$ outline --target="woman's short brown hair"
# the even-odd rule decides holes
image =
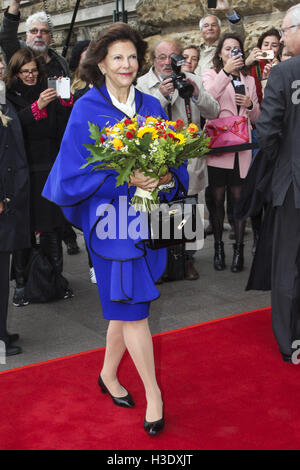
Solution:
[[[18,74],[23,66],[28,63],[34,61],[36,65],[39,72],[38,80],[40,81],[45,80],[44,64],[44,60],[39,56],[31,49],[26,47],[18,50],[11,58],[7,66],[4,78],[5,83],[8,90],[14,88],[17,82],[18,78]]]
[[[244,58],[245,58],[245,54],[243,44],[243,42],[239,36],[233,33],[225,33],[220,39],[217,45],[215,53],[213,59],[213,66],[217,73],[218,73],[223,69],[224,65],[222,59],[220,58],[220,54],[226,39],[234,39],[238,41]],[[239,71],[244,75],[248,75],[249,73],[249,69],[245,66]]]
[[[104,31],[101,32],[95,40],[92,40],[87,50],[86,56],[80,67],[80,75],[82,79],[86,81],[86,82],[95,86],[101,86],[104,81],[104,76],[100,71],[97,64],[103,60],[104,60],[107,55],[109,46],[116,41],[130,41],[135,45],[137,52],[137,57],[140,71],[142,68],[147,47],[147,42],[143,40],[139,33],[127,24],[126,23],[118,22],[113,25]]]

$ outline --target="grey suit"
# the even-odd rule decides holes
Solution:
[[[292,344],[294,340],[300,339],[300,131],[300,92],[299,72],[300,68],[300,55],[273,67],[265,91],[260,118],[256,124],[260,148],[265,152],[267,158],[274,159],[274,170],[272,182],[272,197],[275,208],[275,221],[273,239],[272,270],[272,308],[273,330],[281,352],[289,356],[292,352]]]

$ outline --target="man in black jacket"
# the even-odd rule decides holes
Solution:
[[[17,334],[10,335],[7,330],[7,322],[9,291],[9,275],[10,253],[17,249],[21,249],[30,247],[29,212],[29,177],[21,127],[16,113],[11,104],[0,105],[0,268],[0,341],[5,342],[6,352],[7,356],[18,354],[22,352],[20,347],[11,344],[19,339]]]
[[[282,357],[286,361],[295,363],[293,351],[300,343],[300,205],[300,87],[300,3],[288,10],[282,24],[282,41],[293,58],[277,65],[272,69],[266,88],[260,117],[256,125],[260,147],[266,154],[267,158],[275,160],[272,182],[272,197],[275,210],[275,218],[272,259],[272,313],[273,329]]]
[[[69,73],[68,65],[66,59],[58,54],[52,49],[49,46],[52,40],[51,30],[52,26],[50,17],[44,12],[38,12],[28,18],[26,22],[26,42],[19,41],[17,35],[20,19],[20,4],[21,0],[12,0],[8,9],[4,12],[2,24],[0,30],[0,45],[6,57],[7,63],[14,53],[22,47],[29,47],[44,56],[46,64],[46,72],[48,77],[55,76],[67,76]]]

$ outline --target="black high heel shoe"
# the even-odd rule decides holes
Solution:
[[[144,428],[148,435],[153,436],[157,435],[159,433],[163,430],[164,426],[164,416],[161,416],[163,417],[159,420],[152,422],[145,421],[147,420],[145,418],[144,423]]]
[[[104,383],[100,375],[99,375],[98,379],[98,383],[101,389],[101,392],[105,394],[106,393],[108,393],[110,397],[111,397],[114,404],[121,407],[130,408],[134,408],[135,404],[129,392],[126,396],[122,397],[116,397],[112,396],[110,392]]]

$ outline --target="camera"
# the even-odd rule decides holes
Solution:
[[[178,54],[178,55],[175,54],[171,56],[171,66],[173,71],[171,75],[166,78],[172,78],[174,88],[178,90],[180,97],[184,99],[189,99],[192,97],[194,90],[193,84],[184,81],[185,75],[181,70],[181,66],[185,64],[185,59],[182,55]]]
[[[264,59],[266,60],[270,60],[274,59],[275,55],[273,50],[268,50],[266,51],[262,51],[260,55],[257,58],[260,60]]]
[[[55,77],[49,77],[48,80],[48,88],[52,88],[52,89],[56,90],[57,94],[63,99],[70,99],[70,78],[68,77],[63,77],[59,79]]]

